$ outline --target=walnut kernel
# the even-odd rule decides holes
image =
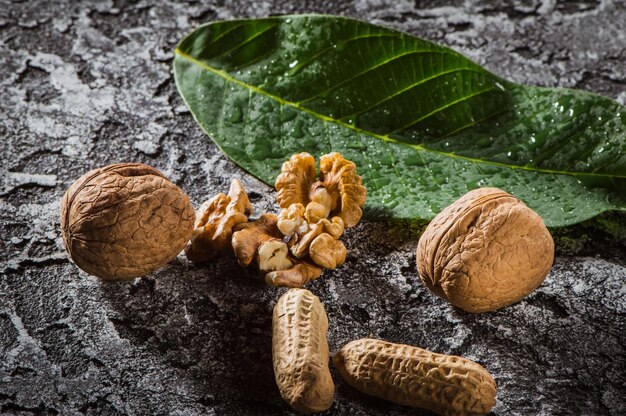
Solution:
[[[190,261],[201,262],[210,261],[219,253],[229,246],[233,229],[238,224],[245,223],[252,212],[252,207],[242,183],[236,179],[232,181],[228,195],[220,193],[204,203],[201,207],[195,225],[191,240],[185,249],[186,256]]]
[[[361,217],[360,207],[364,204],[366,192],[356,171],[356,166],[336,153],[322,157],[326,176],[322,176],[322,180],[316,180],[315,159],[307,153],[299,153],[283,164],[281,172],[276,181],[277,201],[281,208],[277,216],[273,214],[264,214],[259,220],[235,226],[231,241],[238,263],[245,267],[254,266],[264,275],[267,283],[274,286],[298,287],[321,275],[323,268],[333,269],[346,261],[347,249],[339,240],[346,226],[345,217],[353,227]]]

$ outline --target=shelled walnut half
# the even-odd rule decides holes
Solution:
[[[356,172],[356,164],[344,158],[337,151],[320,157],[320,179],[316,179],[315,160],[309,153],[302,153],[292,156],[290,160],[284,163],[275,185],[278,192],[277,200],[281,208],[288,209],[293,204],[301,203],[305,208],[305,218],[310,222],[316,222],[320,219],[337,216],[342,219],[346,227],[353,227],[358,223],[362,215],[362,207],[365,202],[367,192],[362,183],[362,179]]]
[[[252,207],[247,194],[241,182],[235,179],[232,183],[228,194],[220,193],[202,204],[194,226],[194,230],[190,241],[185,249],[186,256],[190,261],[201,262],[209,261],[229,246],[234,227],[239,224],[247,222],[252,212]]]

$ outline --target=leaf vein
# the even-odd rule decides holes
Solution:
[[[398,133],[434,115],[439,113],[445,109],[450,107],[464,102],[471,98],[475,97],[488,92],[496,89],[493,86],[486,89],[476,91],[470,94],[449,102],[422,116],[415,120],[410,122],[399,128],[389,133],[389,135]]]
[[[452,195],[444,189],[442,185],[437,181],[433,174],[431,169],[429,168],[429,164],[428,162],[424,157],[422,153],[421,154],[422,149],[421,149],[417,151],[417,152],[423,163],[425,168],[432,180],[439,188],[445,194],[452,199],[454,199]]]
[[[278,26],[278,23],[272,25],[262,29],[240,43],[236,45],[217,55],[210,57],[210,59],[215,59],[225,55],[231,53],[255,39],[270,30]]]
[[[288,101],[258,87],[249,84],[234,77],[222,70],[212,67],[206,63],[193,57],[181,50],[177,48],[176,53],[179,57],[199,66],[201,68],[249,90],[250,94],[253,92],[269,97],[281,103],[303,111],[323,121],[337,124],[354,131],[363,134],[385,141],[399,144],[411,147],[417,150],[421,150],[471,162],[503,167],[511,169],[516,169],[527,170],[535,172],[579,176],[613,177],[618,178],[626,178],[626,175],[616,175],[588,172],[577,172],[546,169],[515,165],[510,165],[499,162],[478,159],[454,153],[440,151],[428,148],[421,145],[410,144],[390,137],[390,134],[383,135],[368,131],[324,115],[302,106],[297,103]],[[456,104],[452,101],[448,106]]]
[[[219,34],[215,39],[211,40],[211,42],[208,42],[203,45],[202,46],[198,52],[198,54],[202,54],[207,49],[228,34],[245,25],[243,24],[245,23],[240,23],[236,25],[235,25],[227,30]]]
[[[481,73],[469,68],[463,68],[456,68],[446,71],[440,72],[432,76],[425,78],[391,94],[384,98],[384,99],[377,102],[364,109],[352,114],[347,115],[340,118],[342,120],[355,117],[366,112],[370,111],[376,107],[414,88],[427,82],[435,79],[441,76],[456,72],[465,71],[476,72]]]
[[[389,142],[383,142],[386,146],[388,152],[391,158],[392,162],[392,166],[397,177],[399,181],[407,193],[407,195],[411,195],[411,193],[403,177],[398,170],[397,164],[394,156]]]
[[[416,50],[397,55],[392,58],[383,61],[358,73],[351,76],[346,79],[339,82],[319,92],[312,96],[298,101],[298,104],[302,104],[324,95],[353,80],[361,76],[384,66],[392,62],[405,56],[416,54],[432,53],[443,54],[450,54],[442,51],[430,50]],[[483,73],[481,71],[475,70],[475,72]],[[428,79],[424,80],[427,81]]]
[[[289,71],[292,73],[295,73],[301,70],[305,66],[309,64],[321,56],[331,51],[336,49],[338,45],[344,45],[350,42],[358,40],[365,39],[381,37],[394,37],[398,35],[384,33],[380,33],[374,35],[370,34],[354,37],[349,39],[341,40],[329,47],[323,49],[306,60],[297,65]]]

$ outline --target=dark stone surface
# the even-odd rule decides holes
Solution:
[[[194,123],[178,95],[170,73],[173,48],[179,39],[199,23],[214,19],[298,12],[324,12],[354,16],[447,44],[507,78],[531,84],[583,88],[626,101],[626,6],[623,1],[443,1],[362,0],[348,1],[230,1],[177,3],[169,1],[0,2],[0,262],[0,414],[102,414],[243,415],[290,414],[275,386],[271,366],[271,310],[282,291],[269,288],[241,271],[229,257],[207,266],[190,265],[182,256],[154,275],[128,283],[106,284],[79,271],[65,256],[59,229],[59,200],[70,183],[91,168],[119,161],[140,161],[158,167],[191,195],[195,203],[226,189],[231,178],[241,178],[249,189],[257,212],[273,209],[274,192],[228,161]],[[331,324],[329,339],[333,351],[354,338],[373,336],[476,359],[494,375],[499,387],[495,415],[625,414],[626,262],[625,237],[582,226],[558,235],[556,264],[544,284],[524,301],[498,312],[473,315],[455,309],[426,290],[416,275],[414,250],[420,230],[379,222],[365,222],[347,233],[348,262],[308,287],[325,303]],[[336,400],[328,415],[413,414],[417,412],[357,393],[336,377]]]

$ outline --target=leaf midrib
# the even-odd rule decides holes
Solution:
[[[454,153],[446,152],[425,147],[421,145],[406,143],[392,138],[387,135],[383,135],[372,132],[319,113],[308,108],[302,106],[295,102],[288,101],[256,86],[249,84],[234,77],[222,70],[215,68],[177,48],[174,53],[179,57],[187,60],[203,69],[221,77],[227,81],[231,82],[251,91],[270,98],[283,105],[291,107],[307,113],[324,122],[336,124],[354,131],[358,133],[373,137],[388,143],[392,143],[413,148],[414,150],[428,152],[447,157],[467,161],[476,164],[483,164],[507,168],[513,170],[522,170],[550,174],[560,175],[600,177],[609,178],[621,178],[626,179],[626,175],[618,175],[593,172],[586,172],[564,171],[519,165],[513,165],[500,162],[475,158]]]

